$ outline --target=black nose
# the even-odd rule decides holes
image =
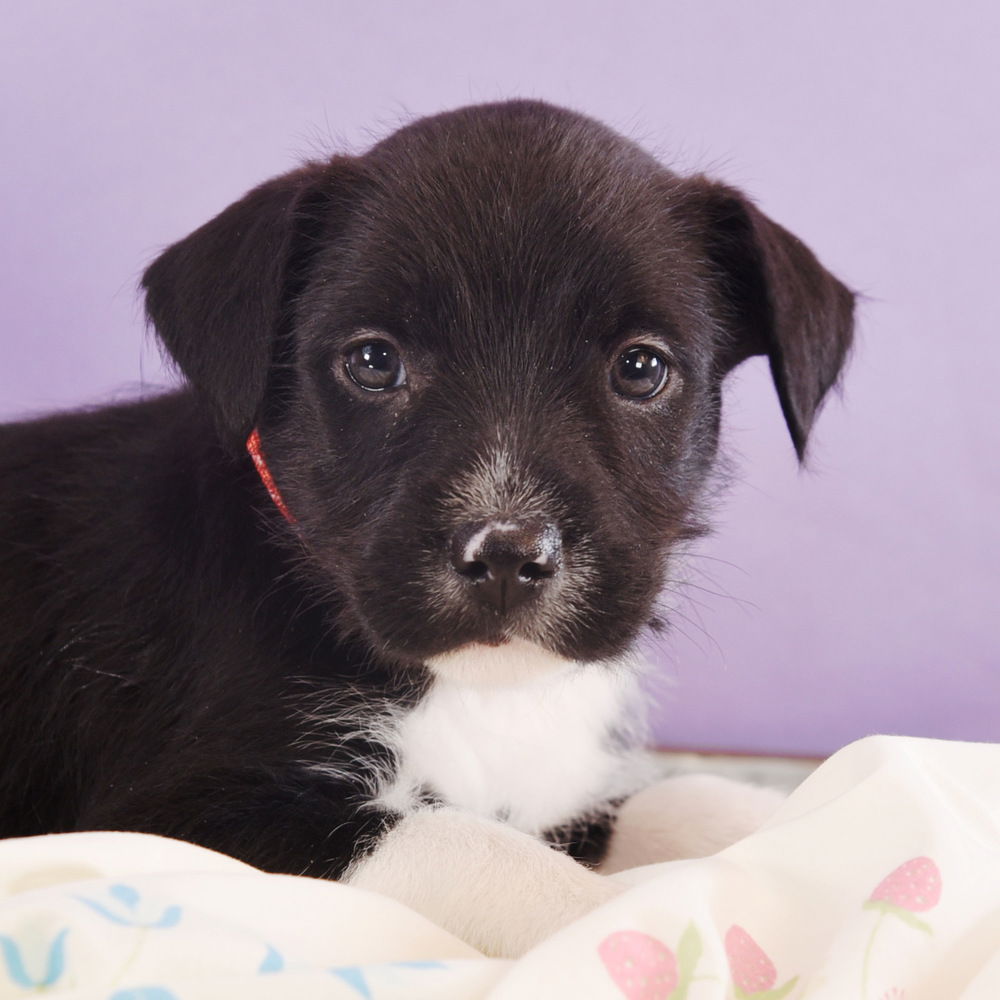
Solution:
[[[536,594],[558,570],[561,550],[560,534],[554,525],[535,520],[516,521],[499,519],[465,525],[454,535],[451,548],[451,561],[456,572],[469,581],[477,599],[503,612],[510,610]]]

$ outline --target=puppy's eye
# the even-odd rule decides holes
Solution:
[[[628,348],[617,357],[612,365],[610,377],[612,386],[616,392],[623,396],[634,399],[648,399],[659,393],[667,383],[669,372],[669,366],[663,355],[646,345],[637,345]]]
[[[346,355],[345,366],[348,374],[355,383],[364,389],[371,391],[381,391],[402,386],[406,381],[406,371],[398,352],[392,344],[384,340],[370,340],[350,348]]]

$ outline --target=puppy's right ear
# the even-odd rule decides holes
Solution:
[[[161,341],[198,396],[209,404],[225,443],[239,449],[256,422],[278,341],[286,330],[291,304],[304,282],[312,250],[325,227],[332,201],[341,190],[341,182],[353,173],[347,157],[311,164],[257,187],[186,238],[166,249],[146,271],[141,283],[146,295],[146,312]]]

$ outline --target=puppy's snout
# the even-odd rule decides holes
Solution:
[[[561,539],[558,529],[552,524],[534,520],[529,521],[495,520],[465,525],[456,532],[452,540],[451,559],[454,570],[469,582],[476,599],[503,612],[510,610],[536,594],[558,572],[561,555]]]

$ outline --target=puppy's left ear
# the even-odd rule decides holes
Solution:
[[[147,269],[142,280],[147,314],[161,341],[199,397],[210,409],[224,443],[239,450],[258,417],[276,352],[298,290],[303,286],[311,255],[330,212],[340,174],[350,170],[346,157],[322,163],[313,163],[260,185],[186,238],[168,248]]]
[[[766,216],[738,190],[697,177],[691,183],[707,241],[707,257],[721,294],[722,321],[729,335],[719,354],[723,372],[752,355],[767,354],[783,413],[800,461],[804,459],[809,433],[823,400],[840,375],[853,340],[855,295],[821,265],[812,252],[796,237]]]

